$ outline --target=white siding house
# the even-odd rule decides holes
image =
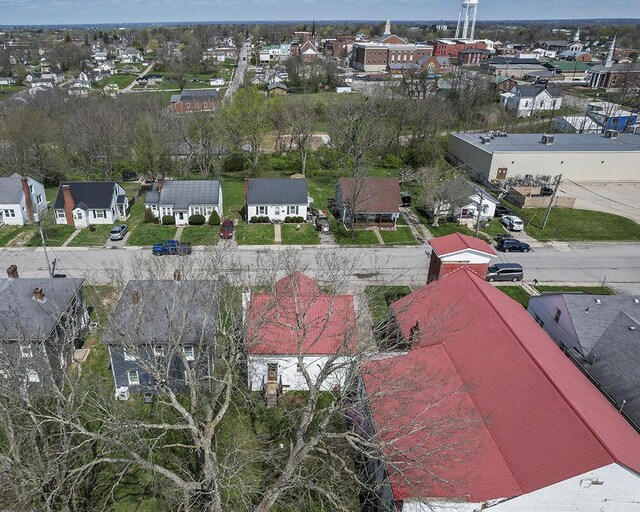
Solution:
[[[59,187],[54,207],[55,220],[57,224],[66,224],[81,228],[96,224],[112,224],[117,220],[125,220],[127,216],[128,200],[124,189],[117,182],[62,182]]]
[[[271,222],[282,222],[288,217],[299,216],[306,220],[308,205],[310,201],[306,179],[279,178],[270,178],[266,179],[249,179],[245,181],[246,217],[249,223],[253,217],[267,216]]]
[[[174,216],[177,225],[181,226],[188,225],[188,218],[193,215],[203,215],[208,223],[211,213],[215,210],[222,219],[223,213],[222,190],[220,181],[216,180],[198,181],[173,181],[160,178],[152,185],[151,190],[145,195],[145,202],[146,208],[152,211],[155,217],[161,220],[163,216]]]
[[[43,211],[47,208],[44,186],[35,180],[29,177],[23,177],[17,174],[7,177],[0,178],[0,225],[4,224],[11,225],[23,225],[35,221],[35,215]]]
[[[540,112],[558,110],[562,104],[561,88],[553,86],[531,85],[517,85],[509,92],[501,93],[501,108],[506,111],[510,112],[518,117],[527,117]]]

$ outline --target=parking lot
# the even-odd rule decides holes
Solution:
[[[640,183],[585,184],[568,181],[563,181],[557,194],[576,198],[575,208],[580,209],[597,211],[615,214],[628,218],[640,224],[640,204],[638,200],[640,189]]]

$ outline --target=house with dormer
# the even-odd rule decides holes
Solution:
[[[54,206],[54,213],[57,224],[65,224],[81,228],[96,224],[112,224],[117,220],[123,220],[127,218],[129,205],[125,190],[117,182],[62,182],[59,187]]]

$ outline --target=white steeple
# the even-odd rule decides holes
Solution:
[[[605,64],[605,67],[610,68],[608,67],[612,67],[614,58],[614,53],[616,40],[616,36],[614,36],[614,37],[609,50]]]
[[[391,35],[391,25],[390,20],[387,20],[385,24],[385,28],[383,36],[384,35]]]

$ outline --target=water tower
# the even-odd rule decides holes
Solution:
[[[455,38],[472,39],[474,38],[478,4],[480,0],[462,0],[460,13],[457,26]]]

